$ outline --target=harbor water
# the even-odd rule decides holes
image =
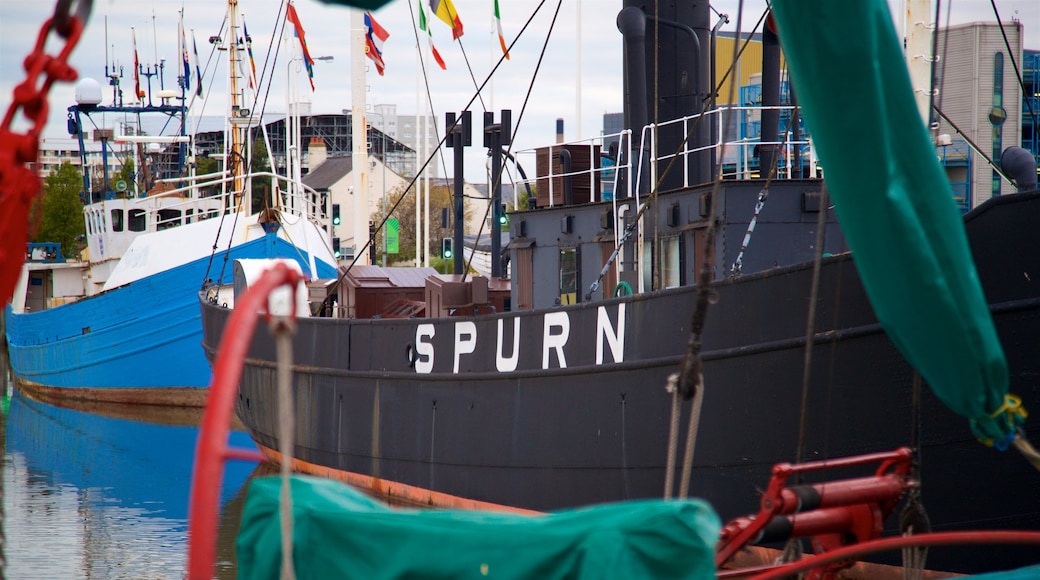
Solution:
[[[2,532],[0,578],[24,579],[75,578],[108,579],[147,579],[184,578],[186,565],[189,492],[201,410],[148,409],[124,405],[88,406],[33,400],[12,386],[6,360],[2,360],[3,405],[0,417],[0,448],[2,452]],[[217,547],[217,578],[235,578],[234,544],[247,484],[265,468],[254,463],[230,460],[226,465],[222,490]],[[231,446],[255,449],[245,432],[231,433]]]

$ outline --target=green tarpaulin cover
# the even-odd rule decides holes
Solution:
[[[378,579],[401,578],[594,578],[598,579],[671,578],[715,578],[714,553],[721,523],[712,509],[702,500],[642,500],[563,511],[537,516],[469,511],[423,510],[392,508],[338,481],[301,476],[292,477],[294,561],[297,578]],[[237,542],[239,579],[278,579],[281,563],[279,500],[281,480],[277,475],[252,481]]]
[[[948,408],[969,419],[980,438],[1001,445],[1014,437],[1015,425],[1024,417],[1002,412],[1008,389],[1008,369],[976,272],[960,214],[916,104],[900,42],[885,0],[866,0],[822,2],[815,0],[775,0],[772,5],[779,35],[805,121],[818,152],[839,221],[877,317],[895,345]]]
[[[1040,565],[1036,565],[1018,569],[1000,572],[989,573],[970,576],[965,580],[1034,580],[1040,577]]]

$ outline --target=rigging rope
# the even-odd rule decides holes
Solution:
[[[803,362],[803,374],[798,439],[796,453],[796,463],[801,463],[803,459],[807,423],[809,392],[813,350],[815,339],[815,322],[822,265],[822,252],[826,223],[827,208],[829,204],[827,187],[825,183],[821,189],[821,207],[818,213],[816,242],[816,247],[808,308],[805,338],[805,348]]]
[[[765,184],[759,193],[752,218],[750,222],[738,254],[730,270],[730,275],[737,275],[741,274],[743,256],[751,240],[761,212],[768,198],[769,189],[778,169],[780,154],[787,145],[791,130],[789,121],[788,130],[784,131],[784,135],[778,148],[770,156],[770,165],[767,171]],[[797,105],[792,112],[791,121],[797,122],[799,107]],[[822,244],[822,240],[818,238],[818,243]]]
[[[409,183],[405,187],[404,192],[386,213],[374,231],[381,231],[392,214],[403,201],[408,191],[412,189],[428,166],[433,160],[436,153],[444,143],[448,135],[462,119],[461,114],[452,126],[448,128],[445,135],[439,138],[437,145]],[[365,246],[355,253],[354,258],[347,267],[342,268],[336,280],[328,286],[328,295],[323,302],[323,310],[329,306],[329,299],[337,290],[358,260],[374,243],[371,237]],[[461,110],[466,110],[475,102],[484,86],[488,83],[505,60],[503,54],[489,73],[474,95]],[[542,0],[532,13],[508,48],[509,51],[523,36],[535,17],[545,4],[547,0]],[[528,92],[528,96],[525,100],[516,124],[519,128],[533,85],[533,77]],[[541,63],[547,46],[547,41],[543,47],[542,54],[538,62]],[[418,47],[418,36],[414,22],[414,14],[413,15],[413,32],[415,32]],[[563,0],[559,0],[556,11],[557,16]],[[420,58],[425,78],[425,61]],[[555,26],[556,17],[554,15],[553,24],[549,33]],[[428,82],[427,83],[427,94],[428,100],[430,94]],[[417,259],[418,257],[418,232],[416,232],[417,244]],[[442,155],[441,159],[442,165],[445,163]],[[411,0],[408,1],[411,8]]]
[[[711,100],[705,100],[699,115],[683,140],[676,149],[676,154],[672,156],[661,175],[649,194],[649,199],[639,209],[636,215],[626,227],[624,235],[618,241],[613,252],[606,261],[598,277],[590,286],[589,290],[586,294],[586,300],[590,299],[593,292],[598,290],[603,278],[618,254],[620,248],[632,234],[651,202],[655,201],[659,187],[680,158],[678,153],[685,150],[686,145],[696,132],[708,108],[711,104]],[[715,86],[712,94],[717,94],[732,72],[736,70],[737,62],[768,15],[768,8],[759,19],[752,31],[746,38],[742,44],[734,46],[736,53],[733,61],[721,80]],[[713,202],[721,176],[721,171],[715,181],[716,186],[711,195]],[[735,85],[731,84],[729,99],[731,103],[734,99]],[[725,147],[724,142],[719,156],[721,160]],[[735,38],[739,38],[739,27]]]
[[[722,164],[717,164],[714,184],[709,196],[710,217],[706,228],[701,270],[695,293],[695,305],[687,347],[674,382],[669,379],[668,388],[674,388],[679,397],[673,397],[673,414],[683,399],[694,399],[688,428],[687,441],[679,497],[686,497],[692,472],[693,454],[701,407],[703,384],[700,335],[706,319],[706,311],[709,300],[709,285],[713,274],[714,232],[716,224],[715,213],[715,202],[722,179]],[[753,35],[765,20],[768,10],[758,20],[754,29],[742,45],[734,44],[733,60],[723,79],[714,90],[715,94],[735,68],[740,56]],[[701,114],[678,148],[685,149],[687,142],[696,131],[711,100],[706,100],[702,107]],[[678,428],[670,433],[668,463],[673,466],[677,445]],[[679,157],[674,155],[651,193],[653,199],[660,185]],[[735,37],[739,40],[744,6],[741,1],[738,6]],[[630,235],[642,214],[649,205],[649,200],[641,208],[626,230],[626,235]],[[733,101],[735,93],[735,83],[731,83],[729,101]],[[719,158],[724,158],[725,141],[722,141]],[[616,248],[610,259],[616,256],[618,248]],[[665,478],[672,477],[670,472]]]
[[[536,80],[547,51],[548,44],[557,21],[562,4],[562,0],[558,4],[541,50],[519,114],[517,120],[516,126],[518,130],[522,121]],[[486,209],[483,217],[480,221],[480,228],[478,229],[477,240],[482,236],[484,226],[487,222],[488,217],[493,208],[493,204],[489,203]],[[473,252],[465,265],[462,275],[464,281],[468,274],[475,252]],[[498,177],[498,181],[494,183],[489,191],[489,198],[501,182],[501,172]],[[505,155],[510,156],[514,140],[511,139],[505,150]],[[505,59],[505,53],[499,59],[499,64]],[[483,84],[478,90],[477,94],[479,97],[480,91],[483,87]],[[461,247],[456,251],[462,251]]]
[[[290,480],[294,443],[295,419],[292,392],[293,351],[292,346],[292,336],[295,331],[295,320],[293,316],[272,316],[269,327],[276,340],[277,361],[279,440],[281,488],[279,507],[280,512],[282,557],[281,576],[282,580],[291,580],[295,578],[293,563],[293,506],[290,485]],[[295,308],[295,295],[298,290],[297,285],[291,283],[290,308]],[[269,300],[268,309],[272,309]]]
[[[667,379],[666,392],[672,393],[672,401],[669,428],[669,439],[666,459],[664,499],[671,499],[673,493],[678,434],[681,414],[681,401],[677,386],[679,376],[675,373],[671,373]]]

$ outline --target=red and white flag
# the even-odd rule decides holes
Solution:
[[[364,15],[364,19],[366,30],[366,54],[374,63],[377,71],[380,76],[384,75],[385,65],[383,58],[383,44],[389,36],[389,33],[379,24],[375,20],[370,12],[366,11]]]
[[[433,43],[432,36],[432,31],[429,26],[428,21],[421,2],[419,2],[419,21],[420,29],[427,32],[429,44],[433,57],[442,70],[446,70],[446,64]]]
[[[136,42],[136,36],[135,31],[132,27],[132,44],[134,56],[134,68],[135,98],[139,100],[143,98],[145,95],[141,88],[140,79],[140,65]]]
[[[313,91],[315,88],[313,78],[314,61],[310,55],[305,38],[305,33],[294,6],[291,2],[287,8],[286,17],[287,21],[293,24],[296,37],[299,39],[304,59],[304,63],[307,70],[310,83]]]

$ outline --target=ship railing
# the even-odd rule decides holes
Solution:
[[[796,140],[792,128],[795,106],[780,106],[723,106],[710,111],[643,127],[637,138],[628,130],[585,139],[557,143],[546,147],[519,150],[515,152],[516,163],[522,167],[536,166],[535,176],[512,180],[514,187],[527,187],[536,194],[536,200],[528,207],[549,207],[608,201],[616,198],[642,197],[649,194],[666,170],[682,175],[681,187],[700,185],[691,181],[691,169],[699,155],[711,154],[714,161],[720,165],[723,179],[740,180],[765,178],[767,172],[759,167],[759,149],[771,145],[780,153],[773,179],[798,179],[822,175],[811,140],[805,132]],[[771,110],[779,112],[778,140],[763,141],[761,137],[762,112]],[[710,142],[698,146],[692,136],[700,122],[713,132]],[[661,146],[664,138],[673,143],[678,135],[678,143],[669,150]],[[706,181],[715,177],[714,173],[706,177]]]
[[[224,171],[207,174],[159,180],[164,183],[179,183],[188,182],[188,184],[142,198],[134,198],[134,202],[146,207],[141,208],[148,214],[148,222],[156,224],[157,230],[182,225],[186,209],[198,209],[205,217],[194,214],[197,220],[206,219],[234,211],[245,190],[225,187],[237,182],[244,183],[257,178],[268,178],[279,185],[277,210],[294,217],[305,217],[323,225],[329,219],[328,196],[297,182],[297,193],[290,194],[289,178],[270,172],[253,172],[243,181],[242,176],[233,176]],[[183,202],[159,205],[157,200],[172,197],[184,197]],[[220,187],[220,192],[210,196],[199,195],[203,189]]]
[[[618,186],[627,189],[622,197],[628,197],[631,193],[631,150],[632,132],[627,130],[580,140],[559,143],[544,147],[517,150],[513,155],[519,168],[535,166],[535,177],[522,177],[518,180],[507,170],[515,192],[525,188],[535,194],[535,199],[529,199],[529,207],[550,207],[607,201],[613,200]]]
[[[690,182],[692,162],[698,155],[713,151],[714,158],[721,166],[723,179],[764,179],[767,173],[759,167],[758,154],[761,145],[772,145],[781,153],[773,179],[797,179],[816,175],[818,168],[810,138],[794,139],[789,125],[795,108],[791,106],[724,106],[705,113],[692,115],[658,124],[647,125],[641,133],[638,168],[643,167],[642,160],[645,155],[649,160],[649,187],[653,187],[659,176],[667,169],[682,174],[682,188],[698,184]],[[778,110],[780,140],[764,142],[761,138],[761,120],[763,111]],[[697,128],[698,121],[714,129],[715,139],[706,145],[697,146],[692,134]],[[673,137],[678,133],[682,141],[677,149],[667,150],[660,147],[662,132]],[[640,183],[638,174],[636,183]]]

